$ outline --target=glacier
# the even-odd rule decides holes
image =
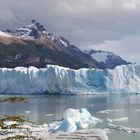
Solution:
[[[99,94],[114,93],[112,94],[121,93],[140,93],[140,65],[136,64],[132,64],[128,65],[118,66],[112,70],[111,69],[107,69],[103,70],[94,68],[89,69],[85,68],[80,69],[76,70],[59,66],[53,65],[49,65],[45,68],[41,68],[39,69],[35,67],[31,66],[28,68],[24,67],[8,68],[0,68],[0,94],[49,94],[47,93],[54,94]]]

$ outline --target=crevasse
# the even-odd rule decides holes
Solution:
[[[140,93],[140,65],[134,64],[129,64],[131,65],[118,66],[114,69],[112,70],[108,69],[104,70],[94,68],[90,69],[83,68],[78,70],[75,70],[58,66],[54,65],[48,65],[47,68],[42,68],[38,69],[38,68],[32,66],[28,68],[22,67],[17,67],[13,69],[5,68],[0,68],[0,93],[3,94],[41,94],[45,93],[45,94],[49,93],[62,94],[88,94],[121,93]]]

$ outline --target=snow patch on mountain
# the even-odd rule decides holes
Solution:
[[[101,68],[105,69],[103,68],[115,68],[117,66],[122,65],[131,64],[131,63],[124,60],[124,59],[117,55],[113,53],[108,51],[95,50],[91,49],[93,50],[85,50],[84,53],[91,56],[93,60],[97,61],[101,67]]]
[[[0,31],[0,36],[7,37],[12,37],[10,34]]]
[[[106,63],[106,60],[109,58],[107,57],[108,53],[106,52],[98,52],[96,53],[91,55],[93,59],[94,59],[98,62],[102,62]]]
[[[123,59],[119,57],[121,56],[118,56],[112,53],[112,52],[97,50],[92,50],[94,49],[88,51],[88,50],[83,51],[85,52],[84,53],[88,54],[94,59],[98,62],[102,62],[106,63],[107,61],[108,59],[108,62],[111,58],[112,60],[115,59]]]

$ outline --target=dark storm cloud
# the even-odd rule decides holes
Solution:
[[[85,47],[91,48],[93,47],[101,49],[103,45],[105,48],[104,49],[115,50],[113,51],[117,52],[115,47],[114,47],[112,42],[114,41],[121,46],[123,51],[119,51],[122,55],[128,57],[129,51],[133,46],[128,45],[129,46],[124,46],[122,45],[124,41],[122,40],[128,40],[125,38],[131,38],[131,42],[138,40],[136,39],[140,33],[140,4],[139,0],[0,0],[0,29],[12,28],[16,28],[29,23],[29,21],[33,18],[37,19],[40,22],[46,27],[48,31],[65,37],[72,42],[78,46],[82,48],[87,48]],[[106,45],[106,40],[111,42]],[[137,47],[140,45],[138,41]],[[128,44],[126,43],[124,45]]]

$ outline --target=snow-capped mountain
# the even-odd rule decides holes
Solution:
[[[47,68],[41,68],[39,69],[35,67],[28,67],[30,68],[22,67],[17,67],[13,69],[4,68],[0,68],[0,94],[4,93],[5,94],[9,94],[13,93],[18,94],[33,94],[31,93],[38,94],[46,93],[71,94],[89,94],[108,93],[106,94],[113,93],[140,93],[140,65],[137,65],[132,64],[128,65],[118,66],[112,70],[110,69],[103,70],[94,68],[90,69],[84,68],[78,69],[80,70],[75,70],[63,67],[52,65],[48,65]]]
[[[60,45],[64,45],[66,48],[69,44],[69,41],[68,41],[64,38],[60,36],[56,36],[51,33],[47,32],[45,28],[42,26],[44,25],[42,25],[35,20],[33,19],[31,22],[31,24],[24,26],[16,30],[12,30],[12,31],[8,29],[5,31],[6,33],[15,37],[27,39],[34,39],[43,38],[41,39],[46,38],[48,38],[60,44]]]
[[[126,62],[125,60],[124,60],[119,56],[111,52],[107,51],[96,50],[92,50],[88,51],[87,50],[83,51],[87,54],[88,54],[95,60],[99,63],[102,68],[107,68],[105,67],[111,68],[119,65],[123,65],[124,64],[125,66]]]
[[[7,29],[6,31],[0,31],[0,67],[6,67],[11,68],[19,66],[26,66],[24,67],[34,66],[40,68],[46,67],[46,65],[50,64],[73,68],[75,69],[84,68],[92,68],[94,67],[103,69],[108,68],[113,68],[119,65],[124,65],[129,64],[128,62],[124,60],[120,57],[115,55],[112,53],[107,53],[98,51],[94,51],[94,50],[88,52],[88,51],[83,52],[78,48],[70,43],[68,40],[61,36],[57,36],[53,34],[48,32],[44,27],[44,26],[34,20],[32,20],[30,24],[22,27],[16,30],[11,30]]]

